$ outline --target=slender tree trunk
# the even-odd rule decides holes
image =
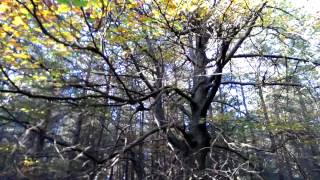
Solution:
[[[138,178],[141,178],[145,176],[144,169],[144,155],[143,148],[144,144],[142,143],[141,142],[139,146],[138,161],[139,165],[139,169],[138,171],[140,172],[137,172]],[[144,132],[144,112],[143,110],[140,114],[140,125],[139,130],[140,128],[139,135],[142,136],[143,136]]]
[[[281,166],[283,168],[283,172],[287,171],[286,178],[286,179],[290,180],[294,178],[292,172],[291,165],[290,167],[290,162],[287,155],[286,154],[284,149],[282,148],[278,150],[277,151],[276,153],[278,157],[276,158],[280,159],[281,164],[277,166]],[[274,98],[273,101],[273,105],[275,118],[276,122],[283,122],[282,118],[281,120],[280,111],[281,109],[278,104],[279,104],[279,102],[277,98]],[[282,141],[283,143],[284,139],[283,135],[279,134],[278,137],[281,143]]]
[[[268,131],[269,136],[271,143],[271,150],[275,150],[277,164],[277,168],[279,168],[278,177],[279,180],[284,180],[284,171],[283,167],[284,164],[280,158],[281,158],[281,153],[280,155],[279,151],[276,146],[276,141],[272,132],[270,128],[269,127],[270,123],[272,123],[270,120],[268,112],[267,106],[264,99],[262,87],[260,86],[258,86],[258,94],[260,98],[262,108],[265,121],[266,130]]]
[[[113,167],[110,168],[110,172],[109,179],[107,180],[113,180],[114,178],[113,179],[114,173]]]

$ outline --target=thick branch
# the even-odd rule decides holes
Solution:
[[[224,64],[225,64],[229,61],[231,57],[233,57],[236,52],[241,46],[244,41],[250,34],[254,26],[254,23],[255,25],[257,18],[258,20],[259,15],[266,5],[267,3],[266,1],[260,8],[256,13],[255,11],[255,14],[253,18],[249,24],[248,23],[248,28],[245,32],[243,36],[239,39],[231,50],[228,54],[225,60]]]
[[[316,62],[301,58],[287,56],[279,55],[271,55],[255,54],[238,54],[231,57],[234,58],[249,58],[262,57],[270,59],[285,59],[299,61],[307,63],[311,63],[317,66],[320,66],[320,63]]]
[[[252,82],[245,82],[229,81],[224,81],[220,83],[223,84],[232,84],[244,86],[250,85],[248,86],[287,86],[302,87],[306,87],[308,86],[298,83],[282,82],[266,82],[262,83]],[[315,88],[317,88],[316,86]]]

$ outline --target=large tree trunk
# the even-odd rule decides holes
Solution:
[[[211,28],[202,29],[208,25],[195,19],[191,22],[195,29],[190,31],[188,35],[189,42],[187,47],[188,49],[188,59],[192,62],[193,74],[191,85],[191,92],[186,94],[182,93],[180,95],[188,100],[190,105],[189,122],[183,125],[187,126],[186,129],[179,127],[171,128],[164,130],[167,134],[168,140],[182,160],[183,164],[185,178],[190,178],[192,173],[201,174],[207,167],[206,162],[206,158],[210,148],[210,142],[211,138],[208,132],[206,122],[207,112],[220,86],[222,77],[222,71],[224,67],[239,48],[244,41],[250,34],[259,14],[267,3],[265,3],[244,23],[242,28],[246,29],[242,35],[235,39],[239,32],[238,27],[236,27],[230,30],[230,34],[226,35],[222,34],[223,29],[218,28],[216,32]],[[154,97],[153,111],[158,127],[167,123],[163,106],[162,91]],[[156,71],[157,79],[155,85],[157,89],[163,88],[164,66],[162,61],[156,60],[152,57]],[[209,40],[215,32],[217,33],[215,38],[217,39],[217,50],[213,58],[208,58],[206,54]],[[147,38],[147,43],[150,54],[154,54],[155,51],[151,43]],[[206,66],[213,61],[215,67],[211,69]],[[211,71],[210,73],[206,71]]]

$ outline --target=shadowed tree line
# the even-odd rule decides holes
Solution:
[[[319,32],[320,22],[315,13],[300,9],[286,1],[219,0],[215,1],[197,0],[188,1],[178,0],[126,0],[120,1],[98,0],[89,1],[83,0],[5,0],[0,3],[0,54],[0,177],[6,179],[177,179],[315,179],[320,175],[319,138],[320,63],[319,58]]]

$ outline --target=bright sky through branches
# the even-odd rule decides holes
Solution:
[[[296,7],[301,7],[311,12],[312,13],[319,13],[320,11],[320,1],[318,0],[290,0],[288,1],[292,3],[292,4],[298,6]]]

